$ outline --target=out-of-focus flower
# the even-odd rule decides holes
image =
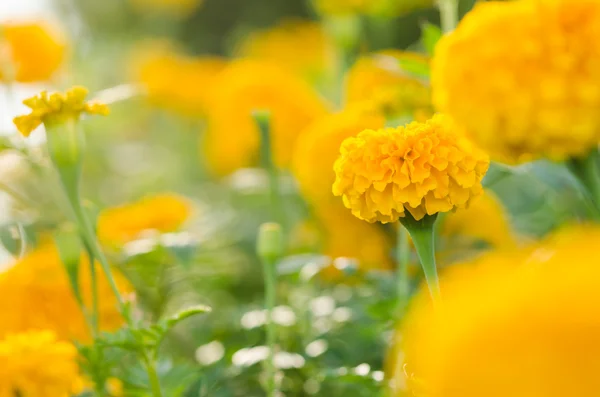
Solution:
[[[17,261],[7,270],[0,274],[0,287],[3,297],[0,301],[0,337],[13,333],[26,331],[32,329],[47,329],[53,331],[60,339],[69,340],[87,341],[90,336],[84,317],[73,293],[68,277],[55,246],[46,243]],[[124,322],[117,308],[117,303],[109,284],[98,267],[99,321],[101,330],[111,331],[119,328]],[[82,254],[79,271],[79,284],[82,297],[86,306],[91,307],[92,295],[88,259]],[[113,272],[120,290],[124,293],[130,291],[130,287],[123,277]]]
[[[162,194],[144,198],[136,202],[108,209],[100,214],[98,220],[98,233],[99,239],[102,243],[113,246],[118,246],[134,240],[139,237],[142,232],[150,230],[158,231],[163,233],[176,231],[190,216],[192,212],[191,203],[183,197],[172,194]]]
[[[0,24],[0,81],[16,81],[25,83],[48,80],[59,68],[64,60],[66,47],[65,40],[55,27],[50,26],[46,23],[37,22],[15,23]]]
[[[108,392],[110,397],[120,397],[124,396],[124,391],[123,382],[119,379],[114,377],[110,377],[112,378],[107,379],[105,386],[106,391]]]
[[[271,63],[248,60],[241,60],[233,63],[219,75],[209,111],[208,126],[205,136],[204,148],[208,162],[214,172],[220,175],[226,175],[240,168],[258,165],[261,141],[260,134],[252,113],[257,110],[264,110],[270,112],[271,118],[270,130],[272,155],[277,166],[286,169],[290,164],[293,149],[297,138],[307,125],[319,117],[327,113],[327,107],[323,100],[300,78]]]
[[[33,97],[27,99],[22,102],[31,109],[31,113],[27,115],[15,117],[14,123],[23,136],[27,136],[41,124],[54,125],[65,123],[71,120],[77,120],[82,113],[90,114],[107,115],[110,109],[104,104],[96,102],[86,102],[85,99],[89,91],[83,87],[77,86],[63,93],[57,93],[49,94],[45,91]]]
[[[179,53],[166,43],[154,43],[141,49],[134,55],[132,63],[132,73],[134,77],[144,88],[151,103],[187,116],[204,116],[209,105],[215,78],[226,67],[226,61],[220,57],[212,56],[192,57]]]
[[[79,369],[77,348],[70,343],[58,340],[55,334],[50,331],[45,330],[41,331],[30,331],[6,335],[0,342],[0,396],[5,397],[17,396],[26,397],[67,397],[81,393],[84,387],[84,382]],[[33,311],[28,314],[34,317],[37,312]]]
[[[333,186],[333,194],[342,197],[345,205],[356,217],[371,222],[378,221],[384,223],[393,222],[404,216],[407,209],[417,221],[425,216],[467,207],[471,199],[483,191],[481,181],[489,166],[488,156],[472,144],[448,118],[442,115],[437,115],[425,123],[414,122],[402,127],[363,131],[356,137],[346,139],[341,146],[341,155],[335,163],[336,180]]]
[[[198,9],[203,4],[204,0],[129,0],[130,4],[139,12],[145,14],[153,14],[174,16],[179,17],[183,17],[189,15]]]
[[[502,161],[519,162],[542,157],[558,160],[585,155],[592,148],[597,146],[600,139],[600,114],[596,111],[600,105],[600,45],[597,39],[600,29],[600,3],[593,0],[567,0],[533,1],[485,2],[478,4],[461,22],[455,31],[441,39],[437,46],[432,65],[433,101],[437,108],[455,119],[481,147],[490,152],[492,157]]]
[[[374,102],[388,117],[411,116],[419,121],[423,121],[432,115],[431,94],[430,89],[426,83],[403,71],[401,64],[403,61],[425,65],[429,63],[428,58],[419,54],[392,50],[388,50],[362,57],[350,69],[346,77],[346,103],[352,104],[369,100]]]
[[[323,206],[341,205],[340,199],[333,196],[331,187],[335,180],[335,174],[333,170],[333,166],[340,153],[340,146],[345,139],[355,136],[362,131],[368,129],[378,129],[385,126],[385,118],[378,111],[369,109],[369,106],[355,105],[340,112],[322,117],[310,124],[298,139],[294,153],[292,170],[306,199],[314,205]]]
[[[270,29],[254,33],[247,37],[241,44],[238,51],[240,56],[269,61],[277,64],[286,69],[291,70],[314,81],[318,81],[322,77],[333,73],[336,68],[336,55],[334,45],[328,38],[320,24],[314,22],[299,20],[286,20]]]
[[[360,14],[369,14],[383,16],[395,16],[410,12],[416,9],[429,7],[433,5],[433,0],[313,0],[316,8],[318,12],[325,15],[334,16]]]
[[[500,202],[493,193],[486,191],[481,197],[476,200],[466,209],[460,209],[446,217],[441,224],[441,235],[448,240],[451,248],[460,247],[465,248],[465,244],[459,242],[465,242],[471,246],[478,243],[484,243],[488,247],[494,249],[505,249],[515,247],[517,241],[513,233],[505,210]]]
[[[417,298],[404,327],[404,347],[407,372],[415,379],[422,390],[415,390],[432,397],[502,397],[506,396],[523,397],[539,396],[560,397],[567,395],[587,396],[596,395],[600,390],[600,381],[596,375],[600,368],[600,320],[594,314],[600,312],[600,301],[597,292],[600,287],[599,255],[595,248],[600,231],[597,226],[568,229],[517,255],[491,254],[472,266],[458,266],[442,278],[442,300],[433,308],[425,293]]]

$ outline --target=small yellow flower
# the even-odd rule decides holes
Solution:
[[[25,83],[49,80],[59,68],[63,62],[65,55],[65,41],[61,34],[53,27],[41,22],[29,22],[25,23],[8,23],[0,26],[0,81],[14,81]]]
[[[84,388],[84,381],[79,370],[77,349],[70,343],[57,340],[56,336],[50,331],[30,331],[8,335],[0,340],[0,397],[68,397],[81,393]],[[35,316],[35,311],[30,314]]]
[[[143,14],[156,14],[173,16],[178,17],[184,17],[193,13],[203,4],[204,0],[128,0],[134,9]]]
[[[583,156],[600,142],[600,70],[600,44],[597,39],[600,22],[600,2],[593,0],[529,0],[502,2],[480,2],[461,22],[455,31],[441,39],[436,49],[432,65],[433,100],[438,110],[449,115],[468,132],[476,143],[489,152],[494,159],[509,162],[521,162],[543,157],[559,161],[571,157]]]
[[[272,28],[254,33],[247,37],[240,45],[238,50],[239,56],[268,61],[279,65],[283,68],[293,71],[314,81],[333,73],[336,68],[336,55],[334,45],[328,38],[320,23],[292,19],[284,21]]]
[[[142,232],[150,230],[155,230],[163,233],[176,231],[190,217],[192,210],[191,203],[185,198],[172,194],[162,194],[144,198],[136,202],[108,209],[102,212],[98,219],[98,234],[101,242],[108,245],[118,246],[134,240],[139,237]]]
[[[489,166],[489,158],[468,140],[446,116],[438,115],[425,123],[414,122],[404,127],[362,131],[357,137],[345,139],[341,147],[341,155],[336,162],[334,168],[336,175],[333,192],[336,196],[342,196],[345,205],[356,217],[371,222],[378,221],[384,223],[393,222],[404,216],[407,209],[417,221],[425,216],[467,207],[471,199],[482,192],[481,181]]]
[[[132,64],[132,76],[145,88],[149,101],[153,104],[173,111],[185,116],[202,117],[206,115],[212,95],[213,83],[217,75],[224,69],[227,64],[225,60],[214,56],[192,57],[178,52],[168,43],[155,42],[143,47],[134,54]]]
[[[369,55],[361,58],[353,65],[346,76],[346,103],[351,104],[367,101],[372,101],[389,117],[412,116],[416,118],[422,118],[424,114],[431,116],[432,112],[430,88],[424,82],[419,80],[403,71],[400,62],[405,61],[426,65],[430,60],[419,54],[392,50],[388,50]]]
[[[123,397],[124,395],[124,391],[123,382],[119,379],[114,377],[110,377],[112,378],[107,379],[105,386],[106,389],[109,394],[110,397]]]
[[[104,115],[108,115],[109,109],[106,105],[96,102],[86,102],[85,99],[89,91],[83,87],[77,86],[72,88],[65,93],[57,93],[49,94],[45,91],[33,97],[24,100],[23,104],[32,109],[30,114],[14,118],[14,123],[23,136],[27,136],[40,125],[44,123],[47,125],[55,125],[78,119],[82,113]]]
[[[261,141],[260,133],[253,117],[253,112],[259,110],[269,111],[271,115],[271,128],[272,154],[275,164],[281,168],[289,167],[296,140],[300,134],[311,122],[327,113],[327,108],[324,102],[312,88],[299,77],[271,63],[251,60],[240,60],[233,63],[222,72],[215,83],[218,89],[214,90],[208,118],[208,125],[203,146],[210,167],[216,174],[226,175],[238,169],[258,165]]]
[[[404,332],[404,348],[407,373],[416,380],[417,391],[431,397],[533,397],[594,396],[600,392],[600,380],[596,375],[600,369],[600,321],[596,313],[600,312],[600,299],[597,293],[600,287],[600,257],[595,249],[600,233],[597,225],[566,230],[534,246],[515,254],[492,254],[473,265],[456,267],[442,278],[442,299],[434,309],[425,293],[417,298],[405,323]]]
[[[53,331],[61,340],[76,340],[82,342],[89,341],[90,334],[82,313],[73,293],[68,277],[55,246],[44,242],[41,246],[17,261],[7,270],[0,274],[0,287],[3,297],[0,301],[0,338],[12,333],[22,332],[32,329],[47,329]],[[114,331],[123,325],[124,321],[117,307],[117,303],[109,284],[99,267],[96,271],[98,275],[99,315],[101,330]],[[92,289],[90,281],[89,262],[86,256],[82,255],[79,271],[79,283],[82,296],[87,306],[91,308],[92,296]],[[130,286],[121,275],[112,271],[122,294],[131,291]]]

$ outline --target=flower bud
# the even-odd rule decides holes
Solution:
[[[274,260],[283,255],[283,233],[280,225],[276,223],[265,223],[260,226],[257,241],[257,254],[263,259]]]

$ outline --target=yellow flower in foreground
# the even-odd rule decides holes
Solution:
[[[598,226],[566,231],[519,255],[490,256],[475,266],[458,267],[442,279],[442,299],[434,309],[425,293],[417,299],[405,324],[404,335],[407,371],[413,376],[423,393],[431,397],[541,397],[594,396],[600,394],[600,379],[597,375],[600,368],[600,299],[598,292],[600,288],[600,256],[595,248],[600,234]]]
[[[31,331],[8,335],[0,341],[0,397],[69,397],[83,392],[84,381],[80,374],[78,363],[78,353],[76,347],[67,342],[59,341],[51,331]],[[35,315],[35,311],[31,311],[30,315]]]
[[[333,194],[343,197],[344,205],[357,217],[370,222],[378,221],[384,223],[393,222],[404,216],[407,209],[417,221],[425,216],[467,207],[472,198],[482,192],[481,181],[489,166],[489,158],[460,133],[447,117],[438,115],[425,123],[414,122],[404,127],[362,131],[357,137],[345,139],[341,147],[341,155],[335,163],[336,180],[333,186]]]
[[[542,157],[558,160],[584,155],[600,142],[600,67],[600,43],[597,39],[600,30],[600,2],[593,0],[554,0],[548,1],[530,0],[503,2],[481,2],[463,19],[455,31],[441,39],[437,47],[432,66],[433,100],[438,109],[452,117],[471,134],[473,139],[494,158],[504,161],[519,162]]]
[[[401,65],[402,61],[425,65],[430,62],[427,58],[419,54],[392,50],[388,50],[360,58],[351,68],[346,76],[346,103],[352,104],[369,100],[374,102],[388,117],[411,116],[432,115],[431,96],[430,89],[424,82],[419,80],[403,71]]]
[[[142,49],[134,55],[132,71],[133,76],[145,89],[149,99],[154,104],[169,109],[187,116],[204,116],[210,103],[214,79],[226,67],[226,61],[220,57],[211,56],[193,57],[178,53],[167,45],[160,43],[153,43],[150,49]]]
[[[204,1],[202,0],[128,0],[134,8],[141,13],[150,14],[171,15],[181,17],[189,15],[198,9]]]
[[[335,49],[332,42],[328,38],[320,24],[314,22],[298,20],[287,20],[268,30],[260,31],[250,35],[242,42],[238,51],[240,56],[269,61],[314,80],[334,72],[336,67]]]
[[[0,26],[0,81],[16,81],[25,83],[48,80],[60,67],[65,56],[65,45],[63,36],[54,28],[45,23],[29,22],[27,23],[8,23]]]
[[[355,136],[365,129],[378,129],[385,126],[385,118],[379,113],[361,105],[357,105],[346,109],[340,112],[319,118],[305,129],[298,139],[294,153],[292,170],[299,184],[304,197],[312,204],[321,206],[326,205],[332,205],[341,206],[340,200],[332,194],[331,187],[335,180],[335,174],[333,170],[333,165],[339,156],[340,146],[345,139]]]
[[[60,339],[69,340],[87,341],[90,336],[86,323],[72,291],[67,274],[54,245],[44,244],[15,263],[7,270],[0,274],[0,288],[3,297],[0,301],[0,337],[13,333],[26,331],[32,329],[47,329],[53,331]],[[117,302],[99,266],[97,265],[99,302],[100,326],[102,330],[113,331],[123,325],[123,320],[117,308]],[[89,263],[85,255],[82,255],[79,271],[79,283],[83,299],[87,306],[91,308],[92,292],[89,271]],[[120,274],[114,274],[120,290],[124,293],[131,291],[128,284]]]
[[[208,162],[214,172],[221,175],[226,175],[240,168],[255,166],[259,164],[259,159],[261,140],[260,133],[252,115],[255,110],[265,110],[271,112],[271,129],[272,153],[276,166],[286,169],[290,164],[292,153],[297,137],[312,121],[327,113],[327,108],[324,102],[312,88],[298,77],[270,63],[247,60],[241,60],[233,63],[220,74],[217,82],[218,90],[214,90],[208,121],[208,128],[205,135],[204,148]]]
[[[54,125],[64,123],[70,120],[75,120],[79,118],[82,113],[104,115],[108,115],[109,111],[108,107],[101,103],[84,101],[89,91],[83,87],[77,86],[72,88],[65,93],[57,93],[49,94],[45,91],[33,97],[27,99],[22,102],[32,110],[30,114],[14,118],[14,123],[23,136],[27,136],[41,124]]]
[[[110,245],[120,245],[134,240],[139,237],[142,232],[150,230],[155,230],[163,233],[177,231],[190,216],[192,211],[191,203],[183,197],[172,194],[162,194],[144,198],[136,202],[108,209],[102,212],[98,219],[98,234],[101,242]]]

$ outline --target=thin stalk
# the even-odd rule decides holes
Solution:
[[[92,253],[88,249],[87,252],[89,260],[90,274],[91,289],[92,295],[92,310],[91,319],[92,333],[95,340],[99,334],[99,330],[100,326],[99,321],[99,309],[98,286],[97,274],[96,271],[94,257]]]
[[[144,359],[144,363],[149,379],[150,386],[152,393],[153,397],[162,397],[163,395],[158,374],[156,368],[155,364],[155,360],[147,355],[145,355]]]
[[[266,385],[267,385],[267,397],[274,397],[276,392],[274,359],[276,331],[272,316],[273,310],[275,306],[276,294],[276,286],[275,261],[263,257],[263,266],[265,290],[265,307],[267,311],[266,326],[266,342],[269,350],[269,354],[265,363],[267,378]]]
[[[440,14],[441,28],[444,33],[448,33],[452,31],[456,28],[459,19],[458,10],[459,0],[438,0],[438,6]]]
[[[409,241],[410,237],[406,228],[401,225],[398,225],[397,238],[397,248],[396,252],[397,258],[397,284],[398,302],[402,311],[405,308],[408,301],[410,289],[408,273],[408,267],[410,259],[410,248]]]

